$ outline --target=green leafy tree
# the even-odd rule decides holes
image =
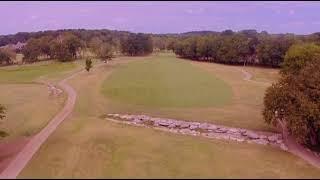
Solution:
[[[263,115],[266,122],[275,125],[282,127],[284,133],[288,133],[294,136],[299,143],[312,147],[320,146],[320,70],[319,72],[320,64],[320,48],[314,44],[300,44],[291,47],[288,51],[285,57],[285,62],[281,71],[281,79],[276,83],[267,89],[264,99],[264,106]]]
[[[16,53],[12,50],[8,48],[1,48],[0,51],[0,64],[5,64],[7,65],[12,64],[14,59],[15,59],[16,55]]]
[[[96,55],[96,57],[100,58],[101,60],[106,61],[111,60],[114,56],[114,50],[113,46],[109,43],[106,43],[101,40],[102,39],[96,38],[94,38],[90,41],[89,46],[90,50]]]
[[[128,37],[124,38],[121,39],[121,51],[122,53],[130,56],[134,56],[145,55],[149,54],[153,52],[153,43],[151,38],[149,35],[141,34],[143,33],[139,33],[137,34],[130,34]]]
[[[23,47],[22,52],[23,56],[24,54],[23,61],[26,62],[33,62],[38,60],[38,58],[41,54],[41,49],[39,40],[34,38],[32,38],[26,42],[28,43]]]
[[[86,64],[85,69],[89,72],[92,67],[92,62],[91,58],[87,58],[85,62],[85,66]]]

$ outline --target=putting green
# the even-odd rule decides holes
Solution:
[[[115,101],[137,105],[142,105],[150,107],[200,107],[223,106],[231,101],[232,93],[231,87],[222,80],[217,78],[203,70],[190,64],[189,62],[181,60],[171,56],[156,56],[154,57],[136,61],[117,67],[111,75],[105,81],[102,88],[103,94]]]

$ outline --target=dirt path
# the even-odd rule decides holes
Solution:
[[[77,72],[72,75],[59,82],[58,85],[68,94],[68,98],[62,110],[57,114],[55,116],[48,124],[45,128],[44,128],[29,141],[24,147],[2,172],[1,171],[0,178],[3,179],[8,178],[12,179],[17,177],[18,175],[23,169],[46,140],[55,130],[61,122],[69,116],[73,110],[75,103],[77,95],[74,89],[69,85],[65,82],[80,73],[84,71],[82,70]]]
[[[320,158],[317,156],[312,152],[306,148],[296,142],[292,136],[288,135],[287,138],[284,139],[284,141],[288,148],[288,151],[293,154],[303,159],[314,166],[320,168]]]
[[[253,75],[242,68],[238,70],[240,71],[244,74],[244,78],[243,79],[247,81],[258,83],[263,84],[269,86],[271,85],[271,83],[263,82],[252,80]]]

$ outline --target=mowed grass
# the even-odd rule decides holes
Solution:
[[[47,87],[43,85],[33,84],[0,84],[0,96],[1,102],[6,108],[6,117],[2,121],[0,125],[0,129],[8,133],[8,137],[2,138],[0,142],[4,140],[8,140],[24,136],[28,136],[33,135],[41,130],[63,106],[67,95],[63,94],[58,97],[50,97],[48,91]]]
[[[0,68],[0,83],[23,83],[30,82],[42,76],[55,75],[60,74],[58,73],[70,70],[71,70],[76,67],[76,64],[72,63],[71,63],[50,62],[48,64],[36,65],[38,64],[33,65],[29,65],[15,66],[10,67]]]
[[[45,127],[52,118],[63,106],[66,99],[66,94],[62,94],[58,97],[49,96],[48,86],[34,82],[40,78],[45,81],[53,82],[47,78],[59,78],[64,73],[69,72],[77,67],[77,63],[63,63],[49,61],[45,62],[41,62],[32,64],[17,66],[0,67],[0,103],[6,107],[6,116],[2,121],[0,125],[0,129],[8,133],[8,136],[1,138],[1,142],[8,141],[25,136],[30,136],[35,134]]]
[[[262,115],[264,93],[268,85],[251,81],[242,80],[244,76],[240,70],[242,67],[192,61],[176,58],[173,54],[167,53],[160,54],[147,57],[134,58],[127,63],[123,63],[113,66],[111,75],[105,81],[102,87],[102,92],[105,96],[107,100],[107,106],[106,113],[121,113],[144,114],[166,118],[173,118],[194,121],[203,121],[230,126],[260,130],[275,130],[264,122]],[[264,81],[273,82],[277,76],[278,70],[270,69],[256,68],[252,67],[253,71],[248,68],[253,75],[254,79],[258,74]],[[271,77],[268,72],[273,72]]]
[[[209,107],[213,106],[215,107],[222,106],[229,103],[231,99],[232,93],[231,89],[225,82],[206,72],[189,64],[188,62],[178,60],[172,56],[164,57],[155,56],[155,57],[123,65],[108,78],[103,86],[103,93],[114,100],[122,102],[150,107]]]
[[[114,61],[110,64],[80,74],[68,81],[78,93],[75,109],[70,118],[63,122],[59,127],[34,156],[19,176],[19,178],[320,178],[320,171],[298,158],[290,154],[268,146],[206,139],[205,138],[179,135],[144,128],[118,124],[99,118],[104,113],[110,108],[108,101],[100,91],[105,79],[120,65],[138,58],[122,58]]]

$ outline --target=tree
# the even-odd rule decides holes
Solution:
[[[89,72],[92,67],[92,60],[89,58],[87,58],[85,62],[86,64],[86,65],[85,69]]]
[[[8,48],[1,48],[0,51],[0,64],[4,64],[9,65],[7,64],[12,64],[14,59],[15,59],[16,55],[16,53],[12,50]]]
[[[149,35],[141,34],[143,33],[139,33],[137,34],[130,34],[128,37],[121,39],[121,52],[124,54],[131,56],[145,55],[149,54],[153,52],[153,43],[151,38]]]
[[[290,46],[294,43],[294,39],[291,37],[282,36],[280,37],[271,37],[267,36],[269,37],[264,37],[259,44],[257,48],[257,55],[261,65],[276,67],[282,66],[281,65],[284,60],[284,57],[286,53]]]
[[[285,58],[285,62],[281,71],[281,79],[276,83],[267,89],[264,99],[264,106],[263,115],[266,122],[270,124],[279,125],[282,127],[284,133],[289,133],[300,143],[311,147],[320,146],[320,70],[319,72],[320,64],[320,47],[318,47],[314,44],[299,44],[301,45],[296,45],[290,48],[286,54]]]
[[[4,115],[5,113],[5,107],[4,106],[0,104],[0,119],[2,119],[6,116]]]
[[[107,61],[112,59],[114,55],[113,56],[114,50],[111,44],[103,42],[101,39],[97,38],[94,38],[90,41],[89,46],[90,50],[96,55],[96,57],[100,58],[102,60]]]
[[[41,53],[41,49],[40,44],[38,39],[32,38],[26,42],[28,43],[23,47],[22,52],[24,56],[23,59],[24,62],[32,62],[37,61]]]
[[[287,53],[286,52],[285,58],[281,72],[285,74],[296,74],[310,61],[317,61],[318,58],[319,60],[320,54],[320,46],[317,45],[313,43],[305,43],[303,44],[297,44],[292,46]]]
[[[71,33],[64,33],[56,38],[55,40],[51,41],[50,46],[50,56],[56,58],[61,61],[69,61],[73,60],[77,58],[77,55],[81,48],[85,46],[84,45],[80,40],[78,37]]]
[[[52,59],[53,57],[51,52],[49,51],[51,51],[50,44],[52,43],[53,37],[49,36],[44,36],[38,39],[39,43],[38,41],[39,44],[41,55],[44,55],[48,57],[46,58],[50,58]]]
[[[105,61],[111,60],[113,57],[113,48],[110,44],[106,43],[103,43],[99,48],[97,53],[98,57]]]

